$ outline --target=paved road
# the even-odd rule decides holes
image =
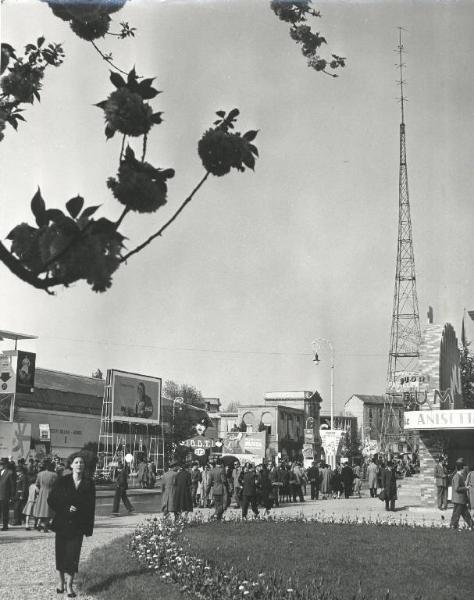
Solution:
[[[54,533],[44,534],[34,531],[28,532],[18,527],[13,527],[7,532],[0,532],[0,600],[45,600],[58,599],[56,592],[56,574],[54,566]],[[421,508],[417,499],[400,489],[398,508],[395,513],[385,513],[383,501],[367,497],[367,491],[362,498],[310,501],[302,503],[286,504],[281,508],[271,511],[276,514],[295,514],[302,513],[307,516],[319,514],[325,517],[349,515],[353,518],[391,519],[397,521],[401,519],[428,525],[432,523],[442,523],[449,520],[451,511],[442,512],[437,510]],[[81,560],[86,559],[93,548],[106,544],[116,537],[132,532],[135,526],[148,515],[138,514],[116,518],[107,516],[97,516],[94,534],[91,538],[85,538]],[[240,514],[237,510],[231,509],[226,513],[230,516]],[[79,594],[80,600],[92,600],[87,596]],[[212,511],[201,510],[202,515],[208,516]]]

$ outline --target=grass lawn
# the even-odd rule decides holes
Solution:
[[[474,569],[472,560],[474,552],[474,533],[441,529],[296,522],[278,523],[258,521],[249,522],[212,523],[185,528],[183,546],[193,554],[216,565],[225,572],[232,567],[242,573],[244,579],[257,579],[259,573],[276,573],[284,578],[292,578],[292,587],[298,588],[298,583],[309,584],[312,579],[321,577],[344,598],[352,599],[358,590],[360,581],[363,594],[370,598],[384,598],[388,589],[391,598],[405,600],[422,596],[425,600],[452,600],[456,598],[474,598]]]
[[[161,581],[158,575],[141,566],[136,559],[127,549],[129,536],[123,536],[104,546],[94,549],[87,561],[81,563],[77,581],[80,592],[92,595],[99,600],[183,600],[177,585],[167,584]]]

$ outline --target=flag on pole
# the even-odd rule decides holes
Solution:
[[[471,319],[472,320],[474,320],[474,310],[470,310],[472,311],[467,311],[467,313]]]

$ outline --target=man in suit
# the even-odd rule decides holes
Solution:
[[[119,515],[119,510],[120,500],[122,500],[129,514],[135,511],[127,495],[128,483],[128,466],[123,464],[122,462],[119,462],[118,467],[118,474],[116,480],[116,487],[113,505],[112,515],[116,516]]]
[[[319,500],[319,479],[320,473],[316,461],[313,461],[312,464],[307,471],[307,476],[309,480],[310,484],[311,492],[311,500]]]
[[[384,494],[385,506],[386,511],[395,511],[395,502],[397,498],[397,486],[395,470],[394,466],[392,461],[388,461],[386,466],[382,473],[382,486],[384,490]]]
[[[224,465],[221,459],[217,459],[217,464],[210,472],[206,491],[208,496],[212,487],[212,495],[214,502],[215,514],[212,516],[218,520],[221,520],[225,509],[225,504],[228,492],[227,485],[227,480]]]
[[[448,475],[447,467],[446,466],[444,457],[440,455],[436,464],[434,473],[437,490],[437,497],[438,509],[442,510],[446,510],[447,506]]]
[[[255,516],[257,517],[259,513],[257,503],[257,476],[254,464],[250,464],[241,475],[242,491],[242,518],[247,519],[248,508],[250,504]]]
[[[9,512],[9,503],[14,494],[14,485],[13,476],[11,470],[8,468],[9,462],[7,458],[2,458],[0,461],[0,517],[2,521],[2,531],[8,530]]]
[[[460,516],[462,516],[464,520],[470,529],[474,529],[474,522],[469,512],[468,505],[468,489],[466,486],[463,474],[464,465],[464,461],[462,458],[458,458],[456,462],[456,472],[452,481],[452,493],[453,511],[450,524],[450,527],[454,529],[458,529]]]

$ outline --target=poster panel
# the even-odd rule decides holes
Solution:
[[[112,406],[112,420],[126,422],[156,424],[160,424],[161,402],[161,388],[162,380],[159,378],[113,370],[111,380]]]
[[[20,351],[20,349],[17,353],[16,392],[18,393],[29,394],[34,391],[35,369],[36,357],[35,353]]]
[[[16,379],[14,371],[12,367],[11,361],[11,357],[5,354],[0,354],[0,394],[14,394],[16,390]]]
[[[9,421],[13,420],[13,404],[14,394],[0,394],[0,421]]]
[[[16,461],[20,458],[26,458],[30,450],[31,436],[31,423],[0,422],[0,457],[11,457]]]
[[[222,451],[223,454],[241,455],[254,455],[262,459],[265,457],[266,443],[266,432],[229,432],[224,436]]]

